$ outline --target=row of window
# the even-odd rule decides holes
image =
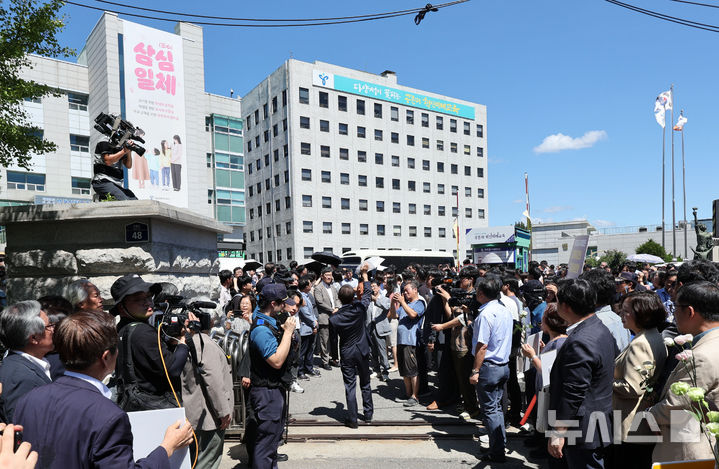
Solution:
[[[273,228],[269,226],[264,229],[253,230],[249,232],[250,242],[255,242],[255,240],[261,240],[265,237],[268,239],[273,236]],[[352,224],[343,222],[339,224],[341,235],[352,235]],[[322,222],[322,234],[333,234],[334,226],[334,222]],[[303,221],[302,229],[303,233],[314,233],[314,221]],[[383,224],[375,224],[376,235],[384,237],[387,233],[387,225]],[[418,233],[418,227],[414,225],[406,226],[408,237],[417,237]],[[358,224],[359,235],[369,235],[369,224],[363,223]],[[392,225],[392,236],[401,237],[403,230],[403,225]],[[426,225],[423,229],[423,237],[432,238],[433,228]],[[447,228],[440,226],[437,230],[437,237],[442,238],[447,237]],[[276,236],[282,236],[282,230],[281,225],[277,224],[274,231]],[[287,221],[286,226],[287,234],[290,234],[291,224]],[[450,230],[451,236],[454,237],[454,233]]]
[[[44,192],[46,184],[46,175],[37,173],[13,171],[7,171],[7,189],[22,190],[37,192]],[[72,194],[77,195],[90,195],[90,178],[71,177]]]
[[[270,167],[270,155],[265,153],[264,158],[264,167]],[[254,166],[258,172],[262,167],[262,162],[260,158],[254,162]],[[279,149],[275,149],[273,152],[273,158],[274,162],[279,162]],[[283,147],[283,157],[287,158],[289,153],[288,146],[286,143]],[[253,171],[253,165],[251,162],[248,166],[248,174],[252,175]]]
[[[306,155],[311,155],[311,144],[307,142],[301,142],[301,154]],[[384,133],[381,129],[374,129],[374,141],[383,141]],[[366,138],[366,128],[361,126],[357,126],[357,138]],[[424,149],[430,149],[430,139],[422,136],[421,141],[421,147]],[[395,132],[390,132],[391,143],[399,144],[399,134]],[[444,151],[445,147],[444,140],[436,140],[436,151]],[[406,140],[407,146],[415,146],[415,137],[412,135],[406,135]],[[347,135],[347,124],[339,123],[339,135]],[[455,142],[450,142],[449,149],[451,153],[458,153],[458,144]],[[471,145],[463,145],[463,155],[472,155],[472,149]],[[475,150],[476,156],[483,157],[484,155],[483,147],[477,146]],[[251,140],[248,144],[248,150],[253,146]],[[259,135],[255,139],[259,141]],[[330,130],[322,130],[321,131],[327,132]],[[324,123],[329,121],[320,121]]]
[[[337,95],[337,110],[344,112],[348,111],[348,97],[343,95]],[[299,87],[299,102],[302,104],[310,104],[310,93],[308,88]],[[366,115],[366,100],[357,98],[355,101],[355,110],[357,115]],[[319,107],[325,108],[329,108],[329,94],[323,91],[319,91],[318,99]],[[376,101],[373,105],[373,114],[375,118],[383,118],[384,105]],[[405,122],[410,125],[414,125],[415,121],[415,110],[405,109]],[[395,106],[390,106],[390,120],[397,122],[400,120],[400,115],[399,108]],[[422,112],[420,115],[420,123],[422,127],[430,128],[430,114]],[[444,130],[445,116],[435,115],[435,126],[437,130]],[[448,118],[449,124],[449,132],[458,133],[458,120],[453,118]],[[462,121],[462,127],[464,135],[471,135],[472,127],[472,123],[468,121]],[[476,124],[475,131],[478,138],[484,138],[483,124]]]
[[[255,193],[261,194],[263,189],[263,182],[259,182],[248,187],[248,196],[253,197]],[[301,177],[303,181],[312,181],[312,169],[303,168],[301,171]],[[326,183],[332,183],[331,172],[322,170],[321,173],[321,182]],[[357,185],[361,187],[368,187],[368,177],[365,175],[358,175]],[[350,185],[350,177],[349,173],[340,173],[340,185]],[[417,183],[413,180],[407,180],[407,191],[413,192],[417,192]],[[385,177],[375,177],[375,187],[381,189],[385,187]],[[393,178],[391,181],[391,186],[393,190],[402,190],[400,179]],[[422,193],[432,193],[430,182],[422,182]],[[446,193],[446,186],[442,183],[438,183],[436,189],[437,194],[442,195]],[[269,191],[273,186],[272,179],[268,178],[264,182],[264,190]],[[280,174],[274,174],[274,187],[278,187],[282,184]],[[485,192],[484,188],[477,188],[477,198],[485,198]],[[464,193],[465,197],[472,197],[472,188],[466,185]],[[459,190],[459,186],[451,185],[451,195],[456,196]],[[282,178],[284,183],[289,183],[289,171],[285,170]],[[483,177],[483,168],[477,168],[477,177]],[[471,176],[471,168],[468,174],[465,167],[465,175]],[[453,174],[457,174],[453,170]]]
[[[320,170],[321,183],[332,183],[332,171]],[[301,168],[301,181],[312,181],[312,170],[307,168]],[[361,187],[368,187],[368,176],[364,175],[357,175],[357,185]],[[342,172],[339,179],[341,185],[350,185],[350,174]],[[385,178],[378,175],[375,179],[375,188],[385,188]],[[392,178],[391,183],[392,189],[401,190],[401,183],[400,179]],[[407,191],[416,191],[417,185],[415,180],[407,180]],[[431,186],[429,182],[423,182],[423,192],[427,193],[431,193]],[[437,193],[444,194],[445,184],[438,184]],[[483,168],[477,168],[477,177],[482,178],[484,175]],[[464,174],[471,177],[471,167],[466,166]],[[453,190],[452,195],[456,195],[456,186],[452,186]],[[454,170],[451,174],[457,174]],[[269,185],[266,181],[268,187]]]
[[[302,207],[307,208],[313,207],[313,196],[305,194],[302,197]],[[321,196],[321,208],[332,209],[332,197],[326,196]],[[351,210],[350,198],[340,198],[340,205],[341,210]],[[358,204],[359,211],[368,211],[368,199],[359,199]],[[377,200],[375,203],[376,212],[381,213],[385,212],[385,201]],[[392,202],[392,213],[401,213],[401,202]],[[413,203],[408,203],[408,214],[417,214],[417,204]],[[423,215],[432,215],[432,206],[429,204],[423,204]],[[436,214],[439,216],[446,216],[446,207],[438,204]],[[465,215],[468,219],[472,217],[472,208],[465,208]],[[451,214],[454,218],[458,215],[458,211],[457,207],[451,207]],[[483,218],[484,209],[479,209],[479,218]]]
[[[88,95],[76,93],[67,93],[68,103],[69,109],[83,111],[87,111],[88,101]],[[42,100],[39,96],[34,98],[25,98],[25,101],[35,103],[41,104]]]
[[[250,130],[252,126],[253,117],[254,115],[254,124],[255,126],[259,125],[260,121],[260,111],[258,107],[252,114],[248,114],[245,120],[247,130]],[[272,115],[279,111],[278,97],[274,96],[271,100],[271,109]],[[270,113],[269,104],[265,103],[262,107],[262,120],[268,120]],[[287,90],[283,90],[281,94],[282,105],[284,108],[287,104]],[[286,131],[286,125],[285,128]]]
[[[260,219],[263,213],[262,205],[249,209],[249,216],[252,221],[255,217],[255,212]],[[302,206],[306,208],[312,207],[313,200],[311,195],[302,195]],[[368,211],[369,204],[368,199],[358,199],[358,211]],[[350,198],[340,198],[340,208],[343,210],[350,210]],[[331,197],[322,197],[322,208],[332,208],[332,202]],[[385,211],[385,201],[376,201],[375,206],[376,211],[381,213]],[[446,216],[446,207],[438,204],[436,212],[437,216]],[[397,202],[392,202],[392,213],[401,213],[401,203]],[[417,214],[417,204],[413,203],[409,203],[407,209],[409,214]],[[428,204],[423,204],[423,215],[432,215],[432,206]],[[464,213],[465,218],[472,218],[474,209],[467,207]],[[271,201],[265,204],[265,214],[270,215],[272,208]],[[477,209],[477,218],[481,219],[485,218],[485,209]],[[451,217],[458,217],[458,207],[451,207]],[[280,199],[275,199],[275,211],[279,212],[281,208]],[[290,208],[290,197],[285,197],[286,203],[285,208]],[[286,234],[290,234],[290,226],[288,221]]]
[[[276,138],[279,134],[279,124],[274,124],[272,128],[272,136]],[[262,135],[264,143],[269,142],[270,134],[270,130],[265,130]],[[259,148],[261,143],[260,142],[260,136],[259,134],[254,137],[254,148]],[[251,152],[253,148],[253,140],[250,138],[248,138],[247,143],[247,151]],[[287,130],[287,120],[286,118],[282,120],[282,130],[286,132]],[[250,127],[248,124],[248,131]]]

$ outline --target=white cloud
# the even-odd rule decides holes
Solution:
[[[603,130],[593,130],[586,132],[582,137],[573,138],[562,133],[554,134],[544,138],[541,144],[533,149],[535,153],[554,153],[566,150],[576,150],[590,147],[599,141],[607,138],[607,133]]]
[[[570,206],[553,206],[547,208],[542,211],[545,213],[554,213],[571,210],[574,208]]]

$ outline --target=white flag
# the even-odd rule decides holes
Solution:
[[[658,124],[664,128],[665,126],[665,110],[672,110],[672,95],[671,91],[662,92],[656,99],[654,110],[655,118]]]
[[[665,111],[664,107],[661,103],[659,98],[657,98],[655,104],[654,110],[655,118],[658,124],[663,128],[665,127]]]
[[[659,100],[661,100],[665,110],[672,110],[673,103],[672,102],[672,91],[670,90],[671,91],[666,91],[661,93],[658,97]]]
[[[682,115],[680,115],[676,124],[673,128],[673,130],[678,131],[683,131],[683,128],[685,124],[686,124],[688,119]]]

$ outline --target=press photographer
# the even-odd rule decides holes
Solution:
[[[143,139],[144,132],[127,121],[123,120],[118,116],[101,113],[96,117],[94,128],[106,136],[108,140],[98,142],[95,148],[95,153],[93,163],[94,176],[92,180],[92,186],[100,200],[107,199],[109,195],[116,200],[137,200],[135,194],[130,190],[124,187],[124,175],[123,166],[128,169],[132,168],[132,151],[141,156],[145,153],[145,149],[134,142],[145,143]]]
[[[120,339],[116,373],[117,383],[118,404],[124,411],[135,411],[177,407],[168,378],[172,381],[172,385],[175,389],[180,390],[180,376],[188,358],[189,350],[186,344],[186,336],[192,336],[199,327],[186,328],[190,321],[197,321],[197,317],[189,311],[187,320],[171,326],[177,329],[178,335],[174,337],[167,334],[167,329],[158,337],[158,331],[149,324],[148,320],[153,314],[153,296],[161,291],[160,285],[147,283],[137,274],[128,274],[115,281],[111,288],[111,294],[116,303],[110,312],[121,318],[118,327]]]

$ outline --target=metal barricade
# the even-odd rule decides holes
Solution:
[[[249,330],[240,333],[230,330],[216,330],[210,333],[210,337],[222,348],[229,361],[232,372],[234,402],[235,402],[232,422],[230,426],[226,431],[226,435],[233,436],[244,434],[246,419],[246,400],[241,381],[240,371],[241,361],[249,351]]]

